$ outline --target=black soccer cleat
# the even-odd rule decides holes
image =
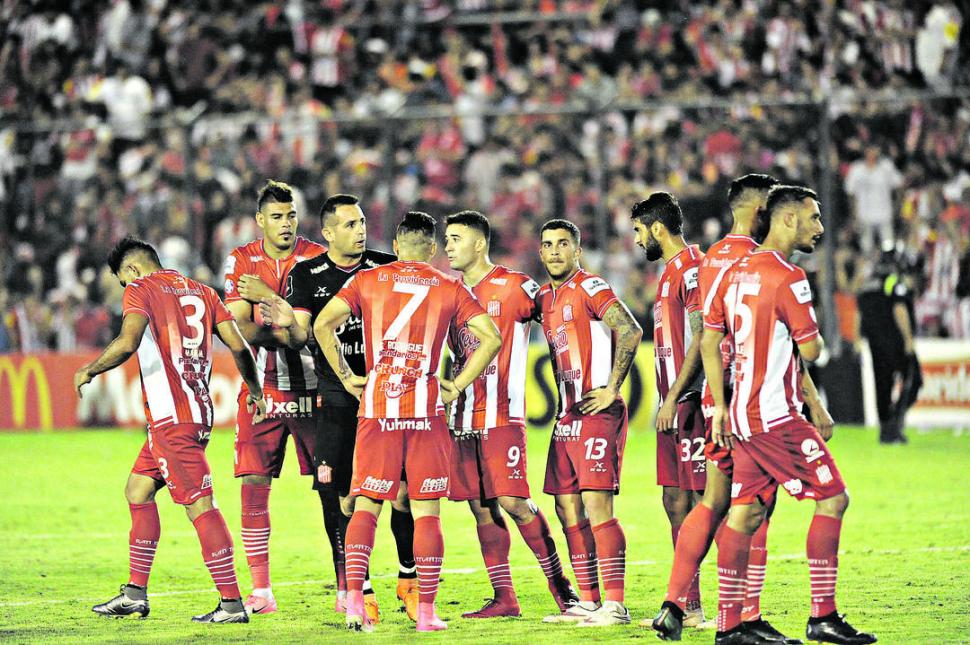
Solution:
[[[715,639],[715,645],[782,645],[785,641],[775,638],[767,638],[753,632],[746,630],[743,625],[739,625],[734,628],[726,632],[717,632]]]
[[[131,616],[137,614],[139,619],[149,616],[150,608],[145,589],[125,584],[120,587],[120,594],[106,602],[92,607],[93,612],[102,616],[111,617],[118,617]]]
[[[201,623],[246,623],[250,622],[249,615],[245,610],[241,598],[235,599],[222,599],[216,609],[206,614],[192,617],[192,622]]]
[[[657,633],[659,639],[669,641],[680,641],[682,636],[684,612],[675,604],[669,601],[665,601],[662,605],[659,614],[651,621],[651,626]]]
[[[872,634],[860,632],[849,624],[844,617],[836,612],[832,612],[826,616],[815,618],[809,618],[806,629],[806,640],[822,643],[832,643],[842,645],[864,645],[877,642],[877,637]]]
[[[787,637],[775,628],[767,621],[760,617],[756,620],[743,622],[742,626],[745,631],[756,634],[767,639],[775,639],[787,645],[803,645],[803,641],[799,639]]]

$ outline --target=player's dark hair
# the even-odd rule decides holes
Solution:
[[[328,218],[336,213],[336,209],[340,206],[347,206],[360,204],[360,200],[358,196],[350,194],[336,194],[327,198],[321,207],[320,214],[321,227],[325,226]]]
[[[818,201],[817,194],[809,188],[798,186],[778,184],[769,190],[765,206],[757,212],[753,229],[752,236],[759,244],[763,242],[770,229],[772,215],[785,205],[802,202],[806,197]]]
[[[728,205],[732,208],[747,190],[767,191],[780,183],[777,179],[767,174],[749,173],[732,181],[728,190]]]
[[[400,237],[401,235],[411,233],[418,233],[423,235],[432,240],[435,238],[436,230],[436,222],[429,214],[417,211],[409,211],[404,216],[398,225],[396,231],[396,236]]]
[[[478,231],[485,237],[486,241],[490,241],[490,225],[488,220],[485,215],[477,211],[471,210],[465,210],[447,216],[446,221],[446,226],[454,224],[463,225]]]
[[[122,265],[127,256],[133,253],[143,254],[152,262],[157,266],[162,266],[155,248],[148,243],[142,240],[128,236],[119,241],[109,253],[107,258],[108,266],[113,275],[118,275]]]
[[[564,219],[552,219],[544,223],[540,230],[540,235],[547,230],[564,230],[570,233],[576,246],[580,246],[581,242],[581,236],[580,231],[576,225],[569,221]]]
[[[257,210],[262,211],[263,206],[267,203],[289,203],[294,201],[293,190],[287,183],[273,180],[268,180],[258,192],[257,199]]]
[[[683,225],[683,214],[678,201],[672,194],[661,191],[651,194],[648,198],[637,203],[632,207],[631,218],[639,221],[645,226],[649,228],[653,223],[658,221],[664,225],[671,234],[676,235],[681,234]]]

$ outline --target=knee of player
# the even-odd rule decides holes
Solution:
[[[847,490],[833,497],[824,500],[820,500],[817,505],[819,511],[826,515],[842,518],[849,505],[849,496]]]
[[[185,505],[185,509],[188,517],[192,522],[201,515],[215,508],[211,494],[197,500],[190,504]]]
[[[677,487],[664,486],[662,496],[662,502],[665,510],[669,516],[672,515],[682,516],[686,514],[689,508],[689,495]]]
[[[506,513],[518,524],[524,524],[530,522],[535,515],[534,509],[526,499],[515,497],[503,496],[498,498],[499,504]]]

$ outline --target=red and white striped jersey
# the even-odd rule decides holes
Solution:
[[[583,394],[593,389],[607,385],[612,370],[615,347],[612,331],[601,318],[607,310],[618,298],[608,283],[602,278],[581,269],[556,289],[549,283],[542,287],[536,297],[544,335],[548,343],[559,393],[558,419],[564,416],[582,399]]]
[[[126,287],[123,298],[123,315],[139,314],[148,318],[149,322],[137,351],[141,382],[148,423],[153,432],[177,424],[195,424],[212,426],[213,410],[209,387],[212,358],[212,332],[216,325],[234,319],[212,288],[185,277],[173,270],[163,269],[133,281]]]
[[[658,394],[661,404],[665,400],[670,388],[680,373],[692,335],[688,315],[701,310],[702,304],[698,287],[698,267],[704,255],[695,244],[684,248],[667,262],[658,284],[658,290],[654,306],[654,344]],[[702,374],[684,391],[699,391]]]
[[[697,280],[700,297],[706,311],[709,307],[709,301],[713,293],[712,286],[721,270],[733,264],[740,258],[758,246],[757,242],[749,236],[737,234],[728,234],[727,236],[711,245],[701,260],[698,270]],[[733,358],[733,352],[729,338],[725,338],[721,345],[724,380],[725,385],[733,384],[733,376],[730,370]],[[709,387],[705,379],[702,397],[702,406],[713,406],[713,399],[710,394]]]
[[[381,419],[434,417],[444,415],[437,377],[443,348],[451,326],[462,328],[474,317],[485,313],[469,289],[458,279],[447,275],[424,262],[396,261],[386,265],[361,271],[352,277],[337,294],[362,321],[367,377],[358,416]]]
[[[733,433],[742,438],[769,431],[793,419],[801,419],[800,367],[795,344],[810,341],[819,335],[810,286],[803,270],[789,263],[776,251],[752,251],[721,272],[716,279],[709,309],[705,313],[705,327],[726,333],[733,345],[735,384],[730,409],[730,416]]]
[[[451,424],[454,428],[482,430],[525,423],[525,384],[530,325],[535,313],[535,298],[540,286],[527,275],[501,266],[495,266],[471,291],[498,328],[502,339],[502,348],[483,373],[459,395],[451,409]],[[480,344],[477,338],[464,327],[452,327],[449,337],[449,345],[454,355],[454,374],[458,376],[470,355]]]
[[[264,251],[262,238],[236,248],[227,259],[224,266],[225,281],[224,288],[226,304],[242,299],[237,290],[239,278],[245,274],[256,274],[275,292],[284,297],[288,274],[298,262],[314,257],[325,252],[325,247],[299,236],[291,255],[283,259],[271,259]],[[254,346],[254,351],[260,382],[264,388],[285,391],[297,391],[314,390],[317,384],[311,350],[306,347],[298,351],[287,348],[269,348]],[[263,321],[258,306],[254,306],[252,320],[260,325]]]

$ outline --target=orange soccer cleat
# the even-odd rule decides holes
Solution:
[[[399,578],[397,585],[397,597],[402,603],[407,616],[413,621],[417,622],[419,597],[417,578]]]

